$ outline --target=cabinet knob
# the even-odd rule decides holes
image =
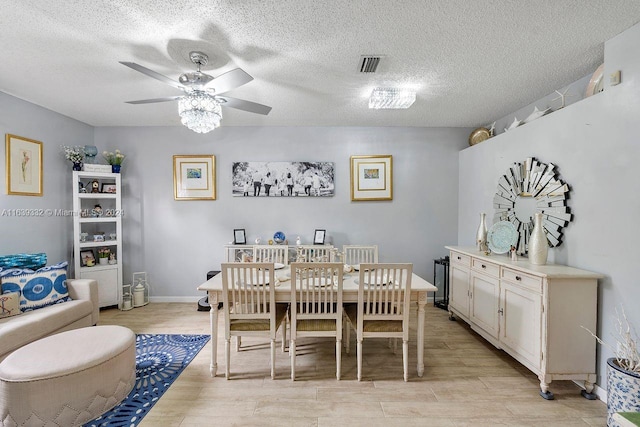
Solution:
[[[486,265],[482,264],[481,267],[481,268],[486,269]]]
[[[461,257],[459,256],[456,258],[459,260],[461,260]]]
[[[504,311],[503,308],[500,308],[498,311],[499,314],[504,315]]]
[[[515,276],[515,278],[517,281],[521,281],[523,279],[519,276]]]

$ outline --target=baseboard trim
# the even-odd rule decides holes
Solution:
[[[187,296],[183,297],[175,296],[170,296],[166,297],[150,297],[149,300],[150,302],[161,303],[197,303],[202,296]]]

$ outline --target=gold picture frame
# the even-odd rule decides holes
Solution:
[[[11,134],[6,134],[6,146],[5,150],[6,162],[6,190],[8,195],[39,196],[43,196],[43,146],[42,142],[26,138]]]
[[[174,200],[216,200],[216,176],[215,155],[173,155],[173,162],[174,194]]]
[[[351,156],[351,201],[384,201],[393,199],[392,164],[392,155],[360,155],[358,156]]]

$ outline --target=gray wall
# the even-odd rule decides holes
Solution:
[[[72,221],[69,217],[57,216],[10,216],[7,210],[20,209],[72,209],[71,192],[71,163],[65,160],[60,145],[85,145],[93,142],[93,127],[0,92],[0,133],[3,139],[7,133],[43,142],[43,197],[6,195],[6,166],[4,154],[0,164],[2,187],[0,191],[0,255],[19,253],[46,252],[50,264],[66,260],[71,261],[71,243]]]
[[[465,146],[470,129],[311,127],[256,127],[228,128],[224,126],[206,135],[196,134],[182,127],[95,128],[95,142],[100,150],[119,148],[127,154],[123,169],[125,282],[133,271],[147,271],[153,300],[190,300],[203,294],[194,289],[205,280],[207,270],[218,270],[223,259],[223,245],[233,240],[233,228],[245,228],[249,243],[259,236],[266,242],[278,230],[283,231],[293,245],[296,235],[311,244],[315,228],[327,229],[327,237],[334,245],[353,244],[379,244],[381,261],[413,261],[415,272],[428,279],[433,275],[433,259],[445,255],[444,245],[457,240],[457,219],[451,213],[457,211],[458,152]],[[233,161],[326,161],[335,163],[335,196],[330,198],[245,198],[231,196],[231,166]],[[393,202],[351,202],[350,196],[349,156],[367,154],[393,154]],[[174,201],[172,159],[174,154],[213,154],[217,157],[217,201]]]
[[[640,57],[628,54],[640,49],[640,25],[636,25],[605,44],[605,78],[608,85],[608,75],[615,70],[622,70],[622,84],[606,88],[604,92],[581,101],[523,126],[497,136],[460,153],[460,174],[458,224],[458,243],[473,245],[480,212],[486,212],[493,218],[492,198],[499,178],[513,162],[519,162],[528,157],[535,157],[545,163],[552,162],[558,166],[561,178],[571,186],[569,205],[575,218],[565,229],[563,245],[550,250],[549,260],[597,272],[607,276],[599,285],[599,318],[598,335],[615,346],[613,337],[615,308],[624,303],[630,321],[640,330],[640,313],[637,309],[640,293],[637,276],[637,261],[640,256],[640,229],[637,225],[640,208],[640,181],[637,170],[640,157],[640,121]],[[603,376],[606,371],[606,359],[612,356],[611,350],[599,346],[599,385],[604,385]],[[576,330],[576,334],[587,333],[582,330]]]

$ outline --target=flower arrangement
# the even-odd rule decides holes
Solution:
[[[615,355],[616,361],[619,367],[625,370],[633,372],[640,373],[640,354],[639,339],[637,333],[627,319],[623,306],[619,313],[616,308],[616,333],[613,335],[617,342],[617,349],[605,342],[588,329],[583,327],[596,339],[598,343],[610,349]]]
[[[110,165],[121,165],[124,160],[126,157],[120,150],[116,149],[115,152],[109,152],[105,151],[102,153],[104,158],[105,158]]]
[[[85,154],[83,146],[62,146],[64,153],[66,159],[75,163],[80,163],[84,160]]]
[[[109,257],[111,253],[110,249],[106,247],[104,247],[99,249],[98,250],[98,257],[101,258],[109,258]]]

